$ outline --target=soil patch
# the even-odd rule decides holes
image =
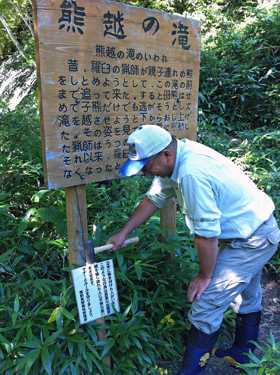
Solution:
[[[259,336],[259,344],[261,347],[265,347],[264,341],[265,343],[268,337],[270,339],[270,330],[274,337],[276,343],[280,341],[280,281],[278,277],[274,271],[269,271],[265,268],[263,272],[261,282],[263,293],[263,297],[262,301],[263,307]],[[263,352],[257,348],[256,349],[253,354],[260,359],[263,355]],[[244,371],[242,370],[232,368],[232,375],[244,374]]]

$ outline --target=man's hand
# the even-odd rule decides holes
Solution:
[[[187,294],[188,301],[192,303],[194,299],[199,300],[202,294],[207,288],[211,282],[211,280],[214,270],[216,262],[217,255],[218,241],[217,237],[208,238],[202,237],[196,234],[195,237],[195,243],[199,258],[199,265],[200,271],[198,275],[191,281]]]
[[[120,231],[108,239],[107,244],[112,244],[114,245],[111,251],[116,251],[121,249],[125,247],[123,244],[127,237],[126,234],[121,231]]]
[[[199,300],[202,294],[207,288],[211,282],[211,278],[204,278],[200,275],[197,275],[191,282],[188,289],[187,295],[188,301],[192,303],[195,297],[196,297],[196,300]]]

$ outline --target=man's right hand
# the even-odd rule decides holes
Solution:
[[[112,236],[108,239],[107,244],[112,244],[114,245],[111,251],[116,251],[121,249],[127,246],[125,245],[123,245],[125,240],[127,239],[127,236],[121,231]]]

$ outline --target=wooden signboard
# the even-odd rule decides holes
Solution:
[[[34,0],[35,10],[36,45],[44,171],[46,188],[51,189],[72,186],[116,178],[120,167],[128,157],[127,138],[135,129],[144,124],[154,124],[165,128],[178,138],[196,139],[196,134],[200,49],[200,22],[192,19],[103,0]]]

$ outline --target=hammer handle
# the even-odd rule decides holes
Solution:
[[[94,249],[94,253],[96,254],[100,252],[112,249],[114,245],[113,244],[109,244],[107,245],[101,246],[99,247],[95,247]],[[125,240],[124,245],[126,245],[137,242],[139,241],[139,237],[131,237],[133,238],[128,238],[130,239]]]

